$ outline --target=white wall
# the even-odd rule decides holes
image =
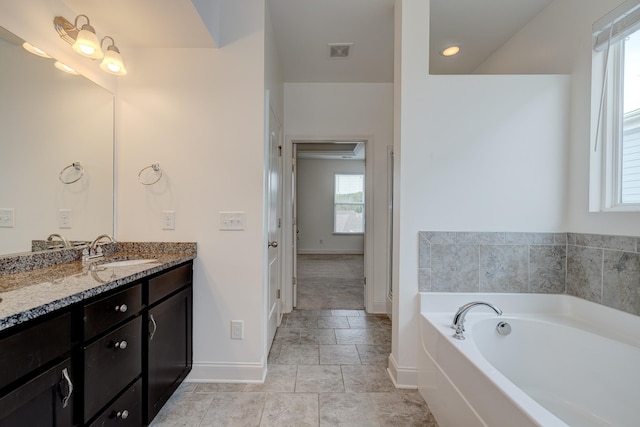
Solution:
[[[300,231],[298,235],[298,253],[312,253],[316,254],[327,253],[347,254],[352,253],[361,254],[364,250],[364,241],[362,235],[338,235],[333,233],[334,217],[333,205],[334,201],[334,175],[341,173],[365,173],[365,160],[299,159],[297,165],[297,175],[298,227]]]
[[[400,385],[415,386],[417,319],[419,307],[417,273],[417,235],[419,230],[465,231],[564,231],[566,188],[568,123],[570,119],[568,105],[570,81],[567,76],[431,76],[427,74],[428,62],[429,12],[429,3],[421,0],[401,0],[401,51],[396,60],[401,61],[400,117],[399,122],[401,138],[395,142],[402,168],[399,172],[399,201],[396,205],[398,241],[397,248],[398,274],[394,281],[394,337],[389,370]]]
[[[118,121],[118,239],[130,241],[198,241],[198,255],[194,267],[194,366],[190,380],[261,380],[266,362],[263,341],[264,332],[263,259],[266,247],[263,243],[264,83],[265,62],[264,55],[264,1],[254,0],[248,8],[246,2],[224,2],[221,30],[228,42],[218,49],[131,49],[127,55],[129,75],[119,84]],[[218,211],[243,211],[247,214],[245,231],[218,231]],[[139,169],[158,161],[165,176],[154,186],[143,186],[136,181]],[[162,231],[161,214],[163,210],[174,210],[176,214],[176,230]],[[245,320],[244,340],[230,340],[230,320]]]
[[[585,233],[610,234],[640,236],[640,213],[588,213],[589,154],[591,139],[590,135],[592,24],[620,4],[623,0],[557,0],[552,3],[515,36],[482,65],[476,71],[484,73],[508,73],[539,72],[543,73],[566,72],[571,73],[571,93],[570,144],[566,219],[567,231]]]
[[[373,265],[369,266],[371,274],[367,273],[367,285],[372,292],[366,307],[370,312],[386,312],[387,254],[387,148],[393,142],[393,84],[377,83],[286,83],[284,91],[285,95],[285,170],[290,170],[291,139],[338,138],[347,138],[368,139],[366,164],[371,163],[373,174],[372,195],[369,199],[372,204],[372,215],[368,217],[368,221],[373,221],[373,232],[366,244],[373,250]],[[291,283],[291,265],[289,260],[285,268],[285,283]],[[290,194],[291,188],[290,183],[285,179],[285,194]],[[291,224],[291,214],[285,211],[285,224]],[[284,242],[289,248],[292,244],[290,233]]]

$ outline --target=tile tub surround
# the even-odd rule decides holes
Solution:
[[[11,274],[0,275],[0,331],[29,320],[107,291],[125,285],[141,278],[194,259],[196,255],[196,243],[124,243],[118,243],[119,251],[100,259],[93,260],[85,266],[80,260],[74,260]],[[127,259],[131,258],[154,258],[158,262],[113,268],[100,269],[99,265],[108,261]],[[50,252],[67,251],[75,252],[75,248]],[[59,257],[54,254],[53,259],[58,262]],[[28,255],[19,254],[16,258],[21,258]],[[90,265],[98,266],[93,271]]]
[[[569,233],[567,247],[567,293],[588,300],[636,315],[640,315],[640,238],[635,237]]]
[[[565,293],[640,316],[640,237],[571,233],[456,232],[440,232],[420,231],[419,236],[419,261],[418,272],[420,292],[496,292]]]
[[[524,233],[502,232],[443,232],[421,231],[419,235],[419,262],[418,271],[420,292],[497,292],[530,293],[564,293],[566,288],[566,233]]]

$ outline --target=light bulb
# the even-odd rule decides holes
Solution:
[[[128,74],[124,66],[122,58],[117,47],[112,45],[108,47],[100,66],[103,71],[116,75],[122,76]]]
[[[93,59],[101,59],[104,55],[100,47],[100,43],[94,29],[89,24],[85,24],[79,32],[72,46],[73,50],[86,57]]]

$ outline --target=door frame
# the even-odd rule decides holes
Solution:
[[[294,236],[292,222],[293,218],[292,211],[291,183],[292,179],[292,156],[294,143],[320,143],[330,141],[363,141],[365,151],[365,224],[364,243],[365,295],[364,300],[365,310],[369,311],[374,308],[373,272],[374,261],[373,214],[373,200],[374,195],[373,186],[374,179],[373,172],[374,161],[373,156],[373,135],[327,135],[319,136],[297,135],[285,135],[285,142],[283,159],[284,163],[282,180],[285,187],[283,191],[283,217],[283,253],[281,253],[283,260],[282,281],[282,294],[284,298],[284,312],[290,312],[293,308],[293,242]]]

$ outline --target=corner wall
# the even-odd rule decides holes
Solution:
[[[221,49],[132,49],[128,51],[128,77],[120,81],[118,103],[117,199],[118,203],[118,239],[133,241],[197,241],[199,254],[194,265],[194,367],[189,379],[193,381],[261,381],[267,361],[263,343],[264,328],[263,271],[263,177],[264,173],[265,13],[263,1],[253,1],[250,8],[243,2],[225,2],[222,20],[227,42]],[[245,211],[246,226],[244,231],[219,231],[218,226],[218,211]],[[155,185],[143,186],[136,180],[140,169],[157,161],[163,171],[163,178]],[[245,320],[244,340],[230,340],[230,320]],[[164,210],[176,211],[176,230],[162,230],[161,216]]]
[[[422,0],[400,0],[396,3],[401,22],[400,49],[396,61],[400,61],[400,87],[398,134],[394,145],[399,167],[399,202],[396,206],[398,276],[394,280],[394,337],[390,359],[390,372],[400,386],[415,387],[419,304],[417,235],[420,230],[455,230],[529,232],[561,232],[565,230],[563,219],[566,208],[567,151],[570,79],[566,76],[551,75],[491,76],[428,76],[428,55],[429,25],[429,3]]]

